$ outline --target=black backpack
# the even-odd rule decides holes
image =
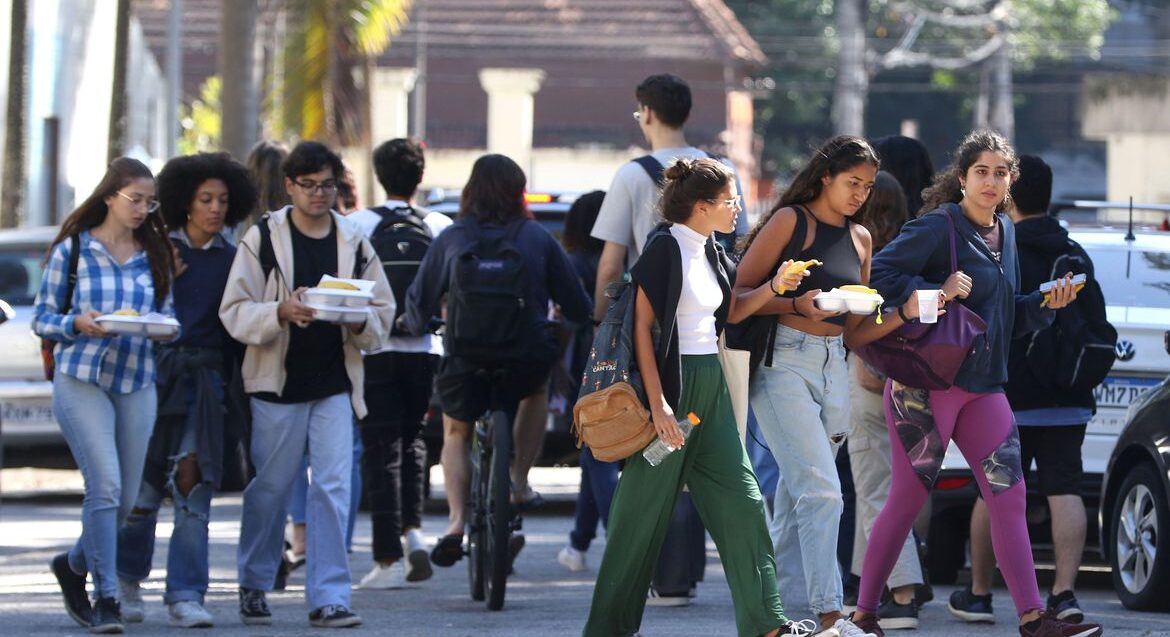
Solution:
[[[373,231],[369,240],[380,260],[396,301],[395,320],[391,335],[406,335],[405,331],[397,328],[397,319],[404,314],[406,305],[406,291],[414,280],[422,261],[430,247],[434,238],[430,229],[424,221],[424,215],[409,206],[397,208],[379,207],[371,209],[383,218]]]
[[[1035,377],[1044,385],[1055,390],[1085,392],[1091,391],[1106,378],[1116,359],[1115,349],[1118,338],[1117,330],[1107,321],[1105,300],[1099,284],[1093,275],[1092,265],[1082,248],[1069,239],[1069,251],[1055,259],[1051,269],[1050,280],[1070,272],[1087,274],[1087,281],[1074,302],[1056,312],[1056,318],[1051,326],[1032,334],[1026,352],[1026,360]]]
[[[449,277],[445,348],[448,354],[483,366],[498,366],[525,359],[529,350],[528,344],[540,333],[539,327],[544,308],[531,307],[528,301],[528,282],[525,261],[516,244],[516,237],[528,220],[520,220],[506,226],[504,234],[497,237],[486,237],[477,222],[467,217],[464,228],[471,241],[456,256]]]
[[[285,278],[283,271],[279,268],[274,251],[269,224],[270,215],[266,213],[257,222],[256,226],[259,232],[260,238],[259,252],[256,256],[261,266],[265,281],[266,282],[272,271],[276,269],[291,292],[291,280]],[[364,255],[361,242],[359,242],[355,251],[354,269],[351,278],[357,279],[362,277],[365,271],[367,260]]]

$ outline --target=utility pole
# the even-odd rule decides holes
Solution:
[[[183,29],[182,24],[183,0],[170,0],[167,28],[166,69],[167,81],[167,91],[165,107],[166,132],[165,155],[168,159],[177,155],[177,144],[180,133],[180,126],[178,110],[182,94],[182,69]]]
[[[416,4],[418,11],[415,62],[416,76],[413,94],[413,105],[414,117],[412,129],[412,136],[419,140],[425,140],[426,136],[427,72],[427,39],[426,0],[419,0]]]

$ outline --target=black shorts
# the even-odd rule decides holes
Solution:
[[[472,422],[481,416],[490,406],[492,385],[481,371],[481,367],[459,358],[446,356],[440,361],[436,379],[436,388],[443,413],[457,420]],[[510,407],[521,400],[547,387],[553,364],[557,362],[558,348],[554,341],[533,346],[533,351],[527,359],[504,368],[496,387],[497,394],[502,406]]]
[[[1084,440],[1086,425],[1063,425],[1059,426],[1018,426],[1021,446],[1021,465],[1027,475],[1035,458],[1040,492],[1043,496],[1081,495],[1083,470],[1081,446]]]

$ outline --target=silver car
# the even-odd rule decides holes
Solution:
[[[11,308],[11,318],[0,325],[0,439],[5,448],[24,447],[46,444],[63,444],[63,438],[52,412],[52,386],[44,378],[39,339],[32,330],[33,303],[41,282],[43,267],[48,248],[58,231],[55,226],[0,230],[0,296]]]

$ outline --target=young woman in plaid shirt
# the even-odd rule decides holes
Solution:
[[[58,341],[53,389],[53,411],[85,480],[86,490],[82,508],[83,533],[72,549],[54,558],[51,565],[61,587],[70,617],[96,633],[122,632],[116,572],[117,530],[133,506],[156,413],[155,369],[152,343],[144,336],[113,335],[94,320],[101,315],[128,309],[143,315],[154,312],[172,315],[170,292],[173,266],[172,250],[156,216],[155,182],[150,171],[142,162],[124,157],[114,160],[94,192],[67,218],[51,248],[34,310],[34,331],[42,337]],[[70,251],[79,249],[75,285],[69,286]],[[91,607],[85,588],[86,574],[92,575],[96,603]]]

